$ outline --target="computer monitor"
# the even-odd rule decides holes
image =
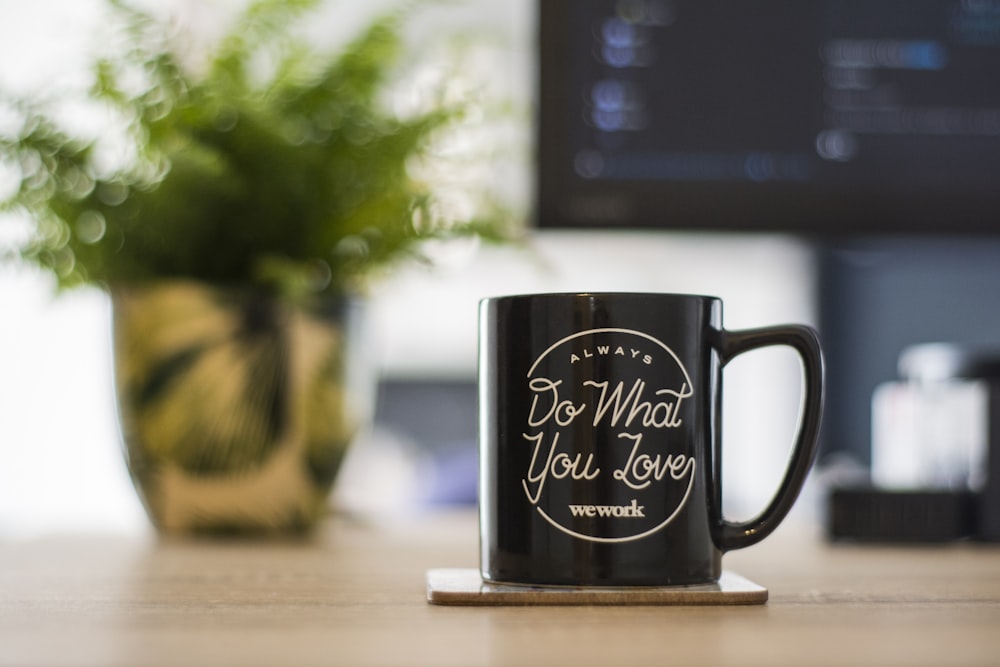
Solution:
[[[937,341],[978,344],[1000,343],[1000,182],[1000,0],[539,0],[535,224],[544,228],[633,228],[794,233],[816,248],[819,322],[829,372],[821,457],[846,454],[865,464],[870,454],[870,399],[876,385],[895,378],[897,357],[908,345]]]
[[[539,69],[535,216],[539,227],[705,229],[788,232],[823,237],[857,234],[1000,233],[1000,1],[984,0],[538,0]]]

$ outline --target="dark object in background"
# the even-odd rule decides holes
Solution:
[[[477,501],[478,455],[476,436],[477,426],[477,386],[474,374],[469,377],[444,378],[430,377],[398,377],[382,378],[379,385],[374,422],[376,428],[414,446],[421,459],[421,502],[431,506],[475,505]]]
[[[1000,541],[1000,354],[955,346],[948,351],[947,365],[937,364],[936,369],[940,376],[955,380],[985,381],[987,385],[988,405],[986,416],[986,449],[982,467],[983,482],[974,490],[930,489],[894,490],[871,487],[834,488],[831,493],[828,512],[828,536],[835,540],[844,539],[885,542],[939,542],[966,538],[995,542]]]
[[[989,397],[989,440],[984,468],[986,473],[986,480],[978,499],[978,519],[977,536],[984,541],[1000,541],[1000,379],[995,377],[990,380]]]
[[[833,540],[853,540],[867,542],[911,542],[915,543],[944,542],[971,537],[975,534],[975,518],[976,494],[966,491],[896,491],[867,487],[857,488],[833,489],[830,499],[828,535]]]

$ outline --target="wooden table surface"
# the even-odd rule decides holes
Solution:
[[[884,665],[917,666],[1000,665],[1000,547],[973,544],[892,548],[826,544],[800,527],[788,525],[760,545],[725,556],[724,565],[770,589],[770,600],[764,605],[736,607],[451,607],[426,604],[424,574],[430,568],[476,566],[478,529],[471,513],[419,517],[390,525],[334,520],[308,543],[160,540],[153,536],[66,535],[0,544],[0,665],[202,666],[305,665],[574,665],[768,665]]]

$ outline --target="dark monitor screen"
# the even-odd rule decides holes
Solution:
[[[1000,0],[539,0],[539,71],[535,216],[540,227],[612,227],[788,231],[823,236],[860,232],[881,233],[1000,232]]]

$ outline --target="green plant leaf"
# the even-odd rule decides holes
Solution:
[[[493,240],[509,238],[512,216],[489,192],[478,193],[479,209],[467,219],[453,220],[437,202],[435,183],[420,177],[414,165],[436,160],[433,146],[440,136],[461,126],[476,99],[454,99],[402,118],[384,104],[407,59],[403,31],[413,5],[380,14],[340,50],[328,52],[303,40],[300,28],[320,6],[320,0],[256,0],[245,9],[200,67],[183,66],[185,51],[166,22],[117,0],[109,0],[121,47],[94,63],[92,88],[84,101],[114,116],[118,144],[108,137],[78,137],[63,129],[52,100],[23,100],[0,94],[0,102],[21,120],[17,136],[0,136],[0,165],[9,165],[19,181],[0,209],[26,213],[34,222],[34,236],[19,255],[55,273],[62,288],[85,282],[109,284],[182,277],[217,283],[256,283],[282,290],[340,291],[355,288],[387,265],[418,256],[425,240],[471,235]]]

